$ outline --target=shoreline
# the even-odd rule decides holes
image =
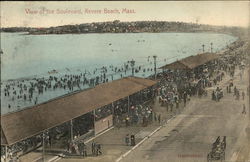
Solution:
[[[31,34],[28,32],[12,32],[0,31],[0,33],[19,33],[21,35],[30,35],[34,36],[39,35],[78,35],[95,34],[149,34],[166,33],[183,33],[181,34],[186,33],[197,34],[201,33],[200,34],[206,33],[204,34],[223,34],[228,35],[238,38],[240,37],[231,33],[225,32],[208,31],[194,31],[196,32],[188,31],[174,31],[158,32],[96,32],[80,33],[50,33],[51,34],[41,33]]]
[[[209,34],[222,34],[229,35],[236,38],[237,39],[233,42],[229,44],[217,52],[214,54],[219,54],[219,53],[227,51],[233,44],[241,40],[239,36],[236,36],[232,34],[228,33],[209,32],[182,32],[174,31],[172,32],[148,32],[128,33],[79,33],[71,34],[73,33],[59,34],[34,34],[36,35],[71,35],[88,34],[153,34],[160,33],[158,34],[164,33],[168,34],[166,33],[179,34],[177,33],[183,34],[187,33],[188,34],[204,34],[202,33]],[[31,80],[35,78],[39,78],[47,76],[51,74],[44,73],[40,75],[41,76],[34,75],[23,77],[18,78],[1,80],[1,83],[14,81]],[[21,35],[33,35],[33,34],[29,34],[22,32],[0,32],[1,33],[21,33]],[[193,55],[200,54],[198,53],[194,54],[191,55]],[[52,74],[52,76],[56,76],[54,75]],[[183,59],[185,58],[180,58]],[[106,65],[101,65],[104,66]],[[187,57],[189,57],[188,55]]]
[[[85,91],[94,87],[89,87],[84,89],[74,91],[69,93],[66,93],[62,95],[55,97],[51,98],[48,100],[37,104],[36,106],[39,105],[41,105],[49,102],[52,101],[59,99],[61,99],[63,97],[69,96],[74,94],[77,93]],[[20,112],[18,111],[23,111],[27,109],[33,108],[35,106],[34,105],[30,106],[24,107],[15,111],[9,112],[1,115],[7,115],[13,113]],[[224,49],[220,50],[223,51],[223,54],[219,55],[222,56],[226,53],[224,52],[227,52],[229,49],[230,51],[230,47],[233,46],[231,45],[238,41],[241,39],[239,39],[229,45],[226,49],[222,50]],[[151,77],[155,74],[151,74],[153,75],[150,75],[144,78],[148,79],[153,78]],[[25,79],[21,79],[17,80],[13,80],[16,81],[18,81],[23,80]],[[25,80],[30,80],[26,78]],[[161,72],[157,74],[163,73]],[[239,47],[240,48],[243,46]],[[216,54],[218,54],[217,52]]]

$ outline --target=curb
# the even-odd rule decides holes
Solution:
[[[48,160],[48,162],[51,162],[60,160],[63,155],[64,154],[60,154],[60,155],[54,157]]]
[[[154,134],[158,131],[164,126],[162,125],[157,128],[155,130],[145,137],[136,145],[128,151],[122,155],[117,159],[116,160],[115,162],[119,162],[131,152],[141,145],[142,143],[148,139]],[[171,117],[173,118],[168,119],[164,125],[165,125],[170,122],[170,121],[176,117],[176,116]]]
[[[86,141],[84,142],[87,143],[88,143],[101,135],[105,133],[114,128],[114,126],[111,127],[100,133]]]
[[[98,137],[105,133],[114,128],[114,126],[111,127],[100,133],[86,141],[84,142],[87,143],[88,143]],[[55,162],[61,159],[62,157],[58,155],[48,160],[48,162],[53,162],[54,161]]]
[[[43,158],[41,157],[39,157],[34,160],[31,162],[36,162],[41,159]]]

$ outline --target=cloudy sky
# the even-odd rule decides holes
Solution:
[[[77,24],[89,22],[111,21],[115,20],[128,21],[149,20],[170,21],[198,22],[204,24],[235,26],[240,26],[245,27],[249,26],[249,14],[250,6],[248,1],[208,1],[198,2],[190,1],[186,2],[176,1],[167,2],[161,1],[152,2],[152,1],[143,2],[139,1],[129,2],[103,2],[97,2],[89,1],[83,2],[77,1],[79,2],[1,2],[1,27],[12,27],[16,26],[37,27],[45,27],[72,24]],[[104,10],[117,10],[113,13],[105,13]],[[131,13],[123,12],[125,10]]]

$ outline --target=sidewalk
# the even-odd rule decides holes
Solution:
[[[173,108],[173,112],[167,112],[165,107],[160,106],[158,100],[157,98],[153,107],[153,111],[157,114],[161,114],[162,123],[160,124],[156,121],[151,122],[148,126],[144,127],[141,125],[131,126],[118,128],[116,127],[98,137],[93,140],[86,143],[87,147],[88,158],[87,156],[86,158],[80,157],[71,157],[67,158],[67,157],[55,160],[55,161],[64,162],[92,161],[97,162],[99,161],[104,162],[109,162],[114,161],[118,158],[123,154],[130,150],[134,146],[127,146],[126,147],[124,137],[125,139],[126,134],[135,134],[136,144],[143,140],[145,137],[149,135],[162,124],[166,122],[169,119],[180,112],[183,108],[183,103],[179,104],[179,109]],[[102,148],[102,152],[103,154],[99,156],[92,156],[91,150],[91,146],[92,142],[95,142],[101,144]]]
[[[250,146],[249,148],[250,144],[250,114],[249,115],[248,126],[245,130],[245,134],[244,134],[246,139],[247,140],[242,143],[245,143],[241,145],[241,149],[239,153],[238,152],[237,162],[243,161],[250,162]],[[245,72],[243,76],[244,80],[246,80],[246,82],[245,83],[248,87],[250,83],[250,76],[249,76],[250,74],[246,69]],[[247,110],[246,110],[249,114],[250,112],[250,106],[249,108],[250,104],[249,106],[250,101],[249,100],[249,96],[246,95],[245,98],[246,98],[244,102],[245,102]],[[240,84],[242,84],[241,81]],[[250,68],[249,66],[248,69]],[[246,84],[247,83],[248,81],[248,84]]]

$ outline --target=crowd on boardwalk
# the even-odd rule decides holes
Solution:
[[[206,88],[209,87],[217,87],[212,93],[211,99],[218,102],[223,96],[223,90],[217,85],[224,78],[226,74],[234,77],[235,71],[238,67],[240,70],[240,76],[244,75],[244,69],[248,63],[246,60],[246,53],[240,47],[238,48],[232,49],[228,51],[218,59],[201,66],[198,70],[187,71],[175,70],[177,71],[169,70],[165,71],[157,75],[158,84],[154,86],[132,95],[127,98],[122,99],[104,107],[96,109],[94,114],[85,115],[74,120],[74,128],[73,133],[76,138],[88,133],[94,127],[93,123],[87,121],[99,120],[113,114],[114,122],[117,127],[134,125],[135,124],[142,124],[144,127],[153,121],[161,121],[161,116],[153,112],[153,107],[148,104],[149,101],[154,102],[158,102],[169,111],[173,111],[174,108],[178,109],[181,103],[185,106],[192,96],[196,95],[200,97],[207,95]],[[101,77],[97,77],[92,80],[86,79],[85,74],[75,75],[66,75],[60,78],[54,77],[35,79],[31,82],[24,84],[25,81],[14,82],[6,85],[4,91],[6,96],[10,96],[10,92],[18,99],[22,95],[22,99],[30,101],[34,97],[34,93],[42,94],[47,91],[59,88],[73,91],[76,87],[80,88],[80,84],[97,84],[108,81],[106,73],[102,73]],[[38,135],[12,145],[8,147],[9,156],[14,157],[19,152],[24,153],[37,147],[42,145],[42,135]],[[66,123],[50,130],[45,134],[46,138],[45,140],[49,147],[51,145],[51,141],[63,139],[69,137],[69,123]],[[84,156],[87,156],[86,146],[83,141],[79,140],[74,142],[66,140],[67,150],[69,154],[76,154]],[[239,100],[241,95],[243,101],[246,95],[244,91],[240,91],[231,80],[226,89],[226,93],[231,93],[235,96],[236,100]],[[102,154],[102,149],[101,144],[93,143],[92,146],[92,155],[98,156]],[[125,134],[125,141],[127,146],[129,142],[134,145],[134,135]],[[5,149],[2,147],[1,152],[2,157],[5,156]],[[113,68],[114,72],[120,69]],[[243,113],[245,113],[244,106],[243,104]],[[127,68],[121,70],[126,72]],[[139,66],[137,70],[141,70]]]

